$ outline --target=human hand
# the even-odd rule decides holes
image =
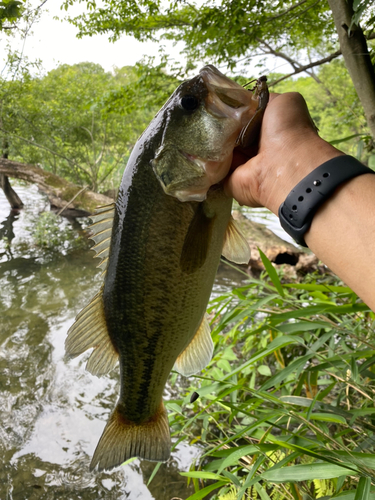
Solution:
[[[305,100],[299,93],[287,93],[283,94],[271,94],[269,103],[264,115],[257,153],[252,147],[247,150],[235,149],[232,166],[235,169],[226,181],[225,190],[228,195],[233,197],[241,204],[255,207],[263,205],[276,214],[280,205],[289,193],[299,181],[314,169],[324,162],[336,156],[344,154],[319,137],[313,122],[309,114]]]

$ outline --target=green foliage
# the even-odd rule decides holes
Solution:
[[[336,60],[327,65],[322,66],[315,75],[316,80],[311,77],[300,77],[295,80],[285,80],[275,85],[272,90],[280,93],[291,92],[300,92],[306,100],[311,115],[319,131],[320,136],[347,153],[357,157],[363,161],[367,161],[371,147],[366,121],[363,110],[347,70],[342,60]],[[270,80],[277,80],[280,75],[270,75]]]
[[[369,488],[375,471],[374,397],[375,385],[375,344],[373,339],[374,315],[350,289],[331,276],[310,275],[301,283],[285,283],[281,271],[265,274],[259,279],[250,279],[248,284],[213,300],[209,309],[212,319],[215,348],[213,360],[203,374],[194,378],[182,399],[169,401],[170,421],[174,436],[202,445],[202,455],[185,475],[195,481],[197,492],[188,499],[207,498],[208,493],[216,490],[218,498],[301,499],[328,498],[375,498],[375,490]],[[196,390],[201,397],[190,405],[190,394]],[[357,495],[358,489],[365,493],[363,497]],[[178,375],[173,374],[172,384]]]
[[[141,41],[154,40],[161,42],[165,39],[184,43],[187,68],[196,67],[197,61],[205,60],[234,69],[240,59],[242,64],[248,64],[254,57],[271,55],[290,61],[295,70],[302,60],[319,58],[334,51],[337,37],[331,12],[326,1],[305,0],[301,2],[290,0],[264,0],[260,3],[255,0],[241,0],[234,2],[230,0],[208,0],[204,2],[180,2],[173,0],[166,2],[147,0],[140,2],[133,0],[103,0],[99,5],[93,0],[79,0],[87,5],[87,12],[69,20],[80,29],[79,36],[101,33],[108,34],[113,41],[125,33]],[[361,21],[363,28],[371,34],[375,12],[372,0],[358,0],[353,3],[354,14],[353,23]],[[78,0],[64,0],[63,8],[67,10]]]
[[[132,68],[115,69],[113,74],[105,72],[100,66],[92,63],[81,63],[73,66],[63,65],[43,76],[31,76],[27,68],[20,78],[11,81],[4,79],[0,82],[1,120],[0,135],[7,144],[10,158],[33,164],[40,164],[43,168],[66,178],[78,184],[90,186],[94,191],[108,187],[117,188],[129,154],[138,137],[146,126],[157,108],[151,106],[152,98],[148,99],[147,106],[137,98],[138,72]],[[131,97],[127,100],[118,100],[119,94]]]
[[[375,21],[375,15],[372,10],[372,16],[370,10],[369,12],[369,8],[373,4],[372,0],[355,0],[352,2],[353,6],[354,15],[352,19],[351,28],[354,24],[358,25],[363,19],[363,15],[368,18],[364,20],[366,25],[373,28]],[[370,14],[367,13],[370,12]]]
[[[208,59],[219,64],[225,63],[230,67],[235,67],[238,58],[245,56],[251,58],[252,53],[261,40],[278,46],[278,51],[287,47],[292,50],[305,49],[307,45],[313,49],[320,45],[322,38],[330,39],[334,32],[334,26],[326,2],[318,2],[311,0],[296,3],[290,0],[267,1],[243,0],[239,1],[223,0],[219,3],[213,0],[202,3],[160,2],[125,0],[120,1],[106,0],[102,3],[100,8],[91,0],[87,3],[88,9],[86,13],[73,19],[72,22],[79,27],[81,36],[96,33],[109,33],[112,39],[116,39],[123,33],[131,34],[139,40],[156,39],[171,39],[184,42],[190,63],[195,64],[197,60]],[[67,0],[64,4],[66,9],[74,0]]]
[[[186,59],[185,68],[175,63],[175,75],[195,70],[202,61],[219,65],[237,73],[245,73],[247,66],[254,63],[264,71],[270,64],[270,58],[276,58],[290,65],[290,73],[300,72],[302,67],[319,65],[338,57],[338,38],[332,14],[327,1],[305,0],[298,2],[291,0],[264,0],[260,2],[253,0],[208,0],[204,2],[181,2],[174,0],[166,2],[147,0],[140,2],[133,0],[103,0],[99,5],[93,0],[79,0],[87,5],[87,11],[83,14],[69,19],[79,30],[80,36],[102,33],[108,34],[112,40],[117,40],[123,32],[141,41],[150,40],[158,41],[163,52],[163,40],[170,40],[181,43],[184,47],[183,53]],[[342,113],[345,96],[338,97],[339,89],[337,85],[338,68],[333,69],[335,78],[331,81],[329,71],[319,77],[321,85],[320,92],[330,99],[329,113],[324,110],[324,118],[331,123],[344,117],[344,126],[350,128],[345,122],[353,119],[353,113],[358,119],[357,128],[363,128],[363,114],[362,107],[355,95],[353,88],[349,89],[347,74],[343,77],[345,84],[344,91],[349,94],[348,108],[356,100],[356,109],[352,108],[348,113]],[[374,64],[375,52],[371,40],[374,33],[375,5],[372,0],[356,0],[351,3],[353,7],[352,26],[361,22],[361,29],[368,38],[368,48]],[[368,118],[371,114],[371,106],[361,97]],[[67,10],[78,0],[65,0],[63,7]],[[374,78],[374,69],[368,66],[369,78]],[[307,68],[306,73],[314,75],[313,70]],[[364,145],[368,146],[371,139],[367,138]],[[341,110],[335,110],[336,103]],[[334,139],[347,137],[343,135]],[[364,135],[369,136],[367,129]]]
[[[0,2],[0,30],[4,30],[11,29],[13,23],[21,18],[22,14],[24,10],[24,6],[25,0],[20,1],[16,0],[4,0]]]
[[[45,250],[57,252],[65,252],[69,250],[81,248],[86,246],[86,239],[82,236],[78,235],[76,231],[62,219],[53,212],[44,212],[39,215],[36,223],[32,228],[32,236],[36,245],[44,249]]]

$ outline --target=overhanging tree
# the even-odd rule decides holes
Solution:
[[[354,85],[363,106],[371,133],[375,138],[375,76],[373,60],[374,52],[371,44],[374,37],[375,6],[371,0],[262,0],[209,0],[203,3],[171,1],[167,4],[158,0],[103,0],[99,7],[94,0],[80,0],[87,5],[87,12],[70,20],[79,28],[79,36],[106,33],[114,41],[124,33],[133,35],[139,41],[167,39],[184,42],[188,65],[189,70],[199,61],[206,60],[233,69],[240,63],[247,65],[256,57],[264,58],[271,55],[288,62],[292,68],[290,75],[305,72],[315,77],[313,69],[343,55]],[[66,0],[63,6],[67,9],[78,0]]]
[[[63,65],[41,77],[33,76],[24,71],[23,77],[12,81],[0,79],[0,139],[7,142],[10,158],[26,163],[39,164],[46,170],[59,175],[79,185],[87,185],[94,191],[111,187],[108,181],[114,173],[120,174],[125,165],[127,157],[138,136],[151,118],[155,110],[140,112],[133,107],[126,107],[126,90],[133,91],[129,97],[137,98],[132,81],[138,79],[134,75],[135,69],[128,67],[115,70],[114,74],[105,72],[100,66],[92,63],[81,63],[73,66]],[[120,103],[116,97],[119,92],[122,98]],[[106,105],[109,99],[111,107]]]

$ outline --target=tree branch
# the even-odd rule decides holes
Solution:
[[[282,52],[276,50],[271,47],[268,43],[261,39],[257,37],[256,36],[256,40],[261,44],[265,46],[268,50],[268,52],[263,52],[266,54],[271,54],[277,57],[283,58],[285,60],[296,70],[297,68],[301,67],[301,64],[294,60],[286,54]]]
[[[308,70],[314,67],[319,66],[328,62],[342,55],[341,49],[339,49],[335,52],[326,57],[316,61],[310,63],[306,65],[302,65],[296,61],[286,54],[282,52],[272,48],[268,43],[261,39],[257,37],[256,40],[267,48],[268,52],[264,51],[265,56],[267,54],[274,55],[275,57],[279,57],[287,61],[293,67],[294,71],[293,73],[290,73],[270,83],[269,86],[274,85],[284,80],[302,72],[306,72],[306,73],[317,81],[317,83],[322,83],[319,79],[313,72],[309,72]],[[375,39],[375,33],[370,33],[366,38],[366,40],[371,40]]]
[[[282,77],[270,83],[269,86],[275,85],[276,84],[290,77],[315,67],[331,61],[332,60],[340,56],[341,55],[341,50],[337,50],[337,51],[330,55],[317,61],[315,61],[306,65],[300,66],[292,73],[285,75]]]
[[[306,0],[301,0],[301,1],[293,5],[287,9],[276,15],[269,18],[267,18],[266,22],[269,22],[281,17],[290,12],[301,5],[302,5],[308,1]]]

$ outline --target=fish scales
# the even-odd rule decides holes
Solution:
[[[99,265],[105,277],[101,290],[78,316],[67,334],[66,351],[72,358],[93,347],[86,368],[98,377],[110,371],[119,359],[121,388],[117,405],[110,416],[93,456],[91,468],[110,469],[135,456],[149,460],[166,461],[170,453],[170,438],[167,414],[161,397],[172,367],[184,375],[190,375],[204,368],[211,358],[213,346],[205,313],[221,254],[236,263],[247,263],[250,257],[248,245],[231,216],[232,200],[225,195],[222,182],[229,170],[234,147],[239,137],[252,138],[252,131],[258,128],[266,102],[264,78],[259,87],[261,94],[249,92],[227,78],[212,66],[206,66],[198,76],[179,86],[136,143],[125,170],[116,203],[99,209],[93,217],[94,250],[102,260]]]
[[[143,167],[141,157],[131,178],[132,188],[128,194],[128,177],[120,189],[120,206],[126,206],[125,213],[117,217],[123,224],[115,229],[121,242],[111,249],[107,276],[113,275],[113,279],[108,279],[105,284],[103,297],[109,334],[121,358],[121,396],[127,401],[125,415],[130,421],[141,422],[158,408],[166,380],[178,355],[190,342],[203,318],[204,311],[210,296],[212,277],[215,273],[221,253],[224,234],[230,216],[231,200],[225,196],[221,189],[214,190],[204,203],[214,206],[219,202],[220,208],[213,232],[212,255],[196,273],[188,274],[181,271],[180,258],[187,231],[198,207],[198,202],[182,203],[172,197],[166,197],[152,170]],[[132,203],[133,190],[137,191],[137,186],[147,185],[147,196],[137,203]],[[137,358],[137,370],[134,371],[134,358]],[[123,197],[128,197],[127,203],[122,202]]]

